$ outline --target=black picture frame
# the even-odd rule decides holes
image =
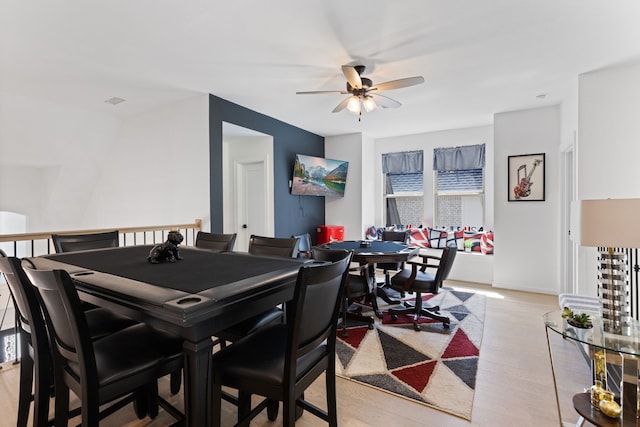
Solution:
[[[545,201],[545,153],[539,153],[535,154],[529,154],[508,156],[508,202],[542,201]]]

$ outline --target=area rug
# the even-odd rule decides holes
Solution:
[[[480,346],[482,340],[486,300],[485,295],[443,288],[437,295],[427,295],[422,298],[429,305],[439,305],[441,313],[451,318],[450,328],[444,328],[442,323],[429,319],[421,320],[421,331],[414,331],[411,316],[400,316],[395,322],[385,312],[381,322],[377,320],[372,331],[364,324],[348,323],[348,338],[343,338],[339,330],[336,351],[336,368],[339,376],[406,398],[471,421]],[[389,307],[381,307],[384,311]]]

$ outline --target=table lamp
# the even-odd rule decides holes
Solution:
[[[640,199],[603,199],[601,200],[582,200],[580,208],[580,242],[582,246],[598,247],[600,253],[598,263],[598,293],[601,298],[603,325],[605,331],[617,334],[626,335],[630,332],[631,314],[628,256],[623,249],[640,247]]]

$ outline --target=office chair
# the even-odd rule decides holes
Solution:
[[[385,280],[383,284],[384,287],[390,287],[390,271],[396,271],[400,270],[404,268],[404,263],[400,262],[394,262],[390,263],[377,263],[376,268],[383,270],[385,276]],[[390,231],[384,230],[381,236],[382,241],[394,241],[401,242],[406,244],[408,240],[409,236],[409,231]]]
[[[283,401],[283,426],[294,426],[296,415],[296,407],[306,410],[326,421],[333,427],[337,427],[335,355],[337,320],[352,253],[345,253],[343,260],[330,263],[304,264],[298,274],[293,299],[287,306],[287,323],[269,325],[242,339],[214,354],[211,363],[213,371],[212,402],[213,426],[220,426],[222,387],[227,386],[239,390],[238,425],[248,425],[250,420],[267,407],[268,418],[273,421],[277,416],[277,408],[269,407],[269,402]],[[326,412],[304,400],[303,392],[323,373],[325,372],[327,408]],[[266,398],[251,410],[251,398],[254,393]]]
[[[116,230],[108,232],[100,233],[78,234],[53,234],[52,237],[53,242],[56,253],[60,253],[85,250],[115,247],[119,247],[119,232]]]
[[[210,233],[208,232],[198,231],[196,238],[195,246],[201,248],[219,251],[232,251],[234,247],[237,234],[236,233],[228,234]]]
[[[347,318],[366,323],[369,329],[374,329],[375,319],[371,316],[366,316],[362,315],[361,310],[349,310],[350,306],[352,302],[363,302],[363,300],[370,300],[374,306],[374,311],[378,311],[376,301],[374,280],[370,277],[368,265],[363,265],[350,268],[348,278],[344,288],[344,293],[341,306],[342,329],[341,333],[342,337],[348,337],[347,326]],[[312,250],[312,256],[313,260],[334,262],[343,258],[348,251],[344,250],[334,250],[315,247]]]
[[[53,360],[55,407],[55,426],[67,426],[69,419],[69,389],[81,399],[81,424],[86,427],[97,426],[100,420],[131,402],[137,403],[136,410],[139,417],[147,414],[153,418],[157,415],[159,405],[179,420],[183,418],[182,414],[157,395],[157,379],[163,376],[181,369],[183,361],[182,340],[139,323],[96,340],[91,339],[86,315],[82,309],[78,293],[69,274],[63,270],[37,270],[27,261],[23,261],[24,271],[37,290],[37,297],[46,323]],[[110,403],[109,407],[100,411],[100,406]]]
[[[422,316],[429,317],[442,322],[445,328],[449,327],[450,320],[447,316],[439,315],[439,306],[429,307],[423,306],[422,293],[431,293],[436,294],[442,286],[443,282],[448,277],[457,253],[457,247],[444,247],[440,257],[428,255],[420,255],[422,262],[412,261],[407,261],[407,264],[411,265],[411,269],[405,269],[395,275],[391,279],[391,287],[401,292],[416,292],[415,305],[405,301],[400,307],[393,307],[389,309],[389,313],[394,321],[399,314],[413,314],[414,330],[419,331],[420,327],[419,321]],[[435,269],[435,272],[427,271],[427,269]]]

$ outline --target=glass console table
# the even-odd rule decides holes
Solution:
[[[590,355],[603,351],[607,362],[619,364],[622,368],[622,380],[620,386],[622,413],[619,419],[609,418],[591,406],[587,393],[577,393],[573,399],[574,407],[581,417],[598,426],[611,426],[634,427],[638,426],[638,374],[640,351],[640,323],[635,319],[629,335],[616,335],[603,330],[601,317],[591,315],[593,327],[588,329],[580,328],[569,325],[566,320],[562,318],[562,312],[560,310],[546,313],[543,317],[552,372],[558,413],[561,427],[563,425],[552,354],[549,338],[549,331],[559,334],[564,338],[588,347]]]

